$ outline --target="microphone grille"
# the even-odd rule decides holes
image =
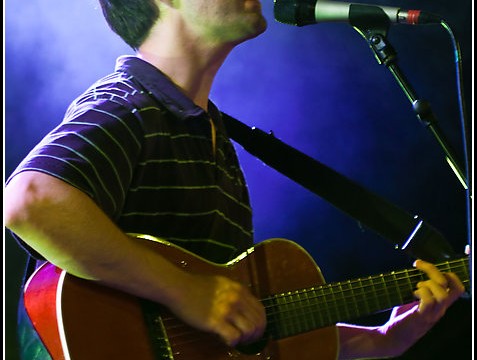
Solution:
[[[298,5],[295,1],[278,0],[274,0],[274,16],[276,21],[287,24],[296,25],[296,13]]]
[[[316,23],[315,14],[315,10],[316,0],[274,0],[274,14],[275,20],[282,23],[291,25],[300,26]]]

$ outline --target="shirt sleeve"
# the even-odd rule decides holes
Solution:
[[[95,96],[94,100],[77,102],[70,107],[63,122],[46,136],[30,153],[13,173],[12,177],[21,172],[29,170],[42,172],[58,178],[72,185],[89,195],[113,220],[119,217],[141,148],[143,132],[138,111],[120,98],[103,98]]]

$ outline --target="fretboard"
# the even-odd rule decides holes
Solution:
[[[332,325],[338,322],[346,321],[390,309],[395,306],[405,304],[415,300],[413,293],[418,282],[427,279],[424,273],[416,268],[398,271],[345,281],[337,282],[275,295],[262,300],[267,312],[267,335],[275,339],[279,339],[320,328]],[[468,288],[469,280],[468,257],[439,264],[437,266],[442,272],[454,272]]]

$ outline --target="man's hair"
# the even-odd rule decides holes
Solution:
[[[103,14],[110,28],[126,42],[130,46],[134,49],[137,49],[148,35],[151,28],[159,16],[159,10],[154,0],[99,0]]]

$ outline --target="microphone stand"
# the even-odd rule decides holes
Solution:
[[[454,152],[440,129],[436,118],[429,103],[423,99],[419,99],[415,92],[396,63],[397,54],[386,38],[390,23],[389,18],[381,8],[375,7],[376,16],[369,16],[369,7],[367,16],[360,16],[358,8],[351,7],[350,14],[350,23],[366,40],[373,52],[379,64],[383,64],[388,68],[411,103],[414,111],[421,122],[435,137],[444,152],[447,161],[451,167],[454,173],[465,189],[468,189],[468,181],[456,157]]]
[[[388,16],[380,7],[374,6],[366,6],[366,16],[363,16],[361,7],[352,5],[350,8],[349,17],[350,23],[356,31],[362,35],[367,42],[373,52],[378,63],[386,66],[394,77],[410,102],[415,113],[422,124],[430,131],[437,141],[444,153],[445,157],[453,172],[467,193],[468,218],[469,240],[470,238],[470,227],[471,219],[469,202],[471,197],[469,185],[469,181],[455,155],[455,153],[439,127],[437,120],[428,102],[419,98],[396,63],[397,53],[389,43],[386,38],[391,22]],[[470,239],[468,244],[471,244]]]

